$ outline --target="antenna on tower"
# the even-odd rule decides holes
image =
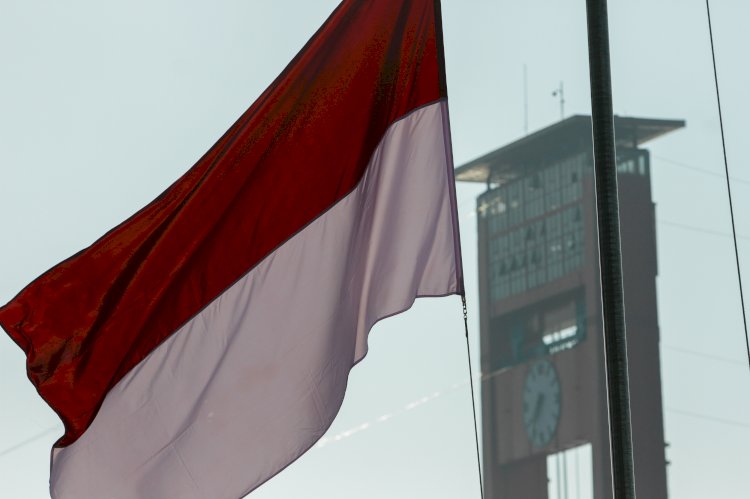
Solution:
[[[565,103],[564,92],[563,82],[560,80],[559,88],[553,91],[552,94],[553,97],[559,97],[560,109],[560,119],[563,120],[564,118],[564,107]]]
[[[527,66],[525,63],[523,66],[523,70],[524,102],[524,134],[528,134],[528,85],[527,70]]]

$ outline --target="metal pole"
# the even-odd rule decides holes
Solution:
[[[568,499],[568,479],[567,456],[567,451],[562,451],[563,473],[563,490],[564,494],[563,495],[564,499]]]
[[[626,340],[623,293],[614,128],[612,102],[608,28],[606,0],[587,0],[587,14],[592,113],[592,120],[599,241],[605,347],[605,354],[613,486],[615,499],[631,499],[635,498]]]

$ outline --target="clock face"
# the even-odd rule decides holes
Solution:
[[[523,399],[523,415],[524,425],[529,439],[533,447],[538,448],[543,447],[550,443],[556,432],[561,410],[561,395],[559,378],[553,365],[548,360],[542,360],[531,365],[524,382]]]

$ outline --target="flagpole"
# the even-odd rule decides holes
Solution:
[[[615,499],[635,499],[628,374],[620,237],[614,126],[613,117],[607,12],[607,0],[587,0],[587,15],[592,112],[592,127],[594,156],[602,295],[606,371],[610,434],[612,476]]]

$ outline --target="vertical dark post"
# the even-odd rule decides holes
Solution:
[[[587,0],[587,13],[594,155],[603,311],[607,386],[614,499],[635,499],[635,494],[631,429],[627,355],[620,239],[615,143],[612,102],[607,7],[606,0]]]

